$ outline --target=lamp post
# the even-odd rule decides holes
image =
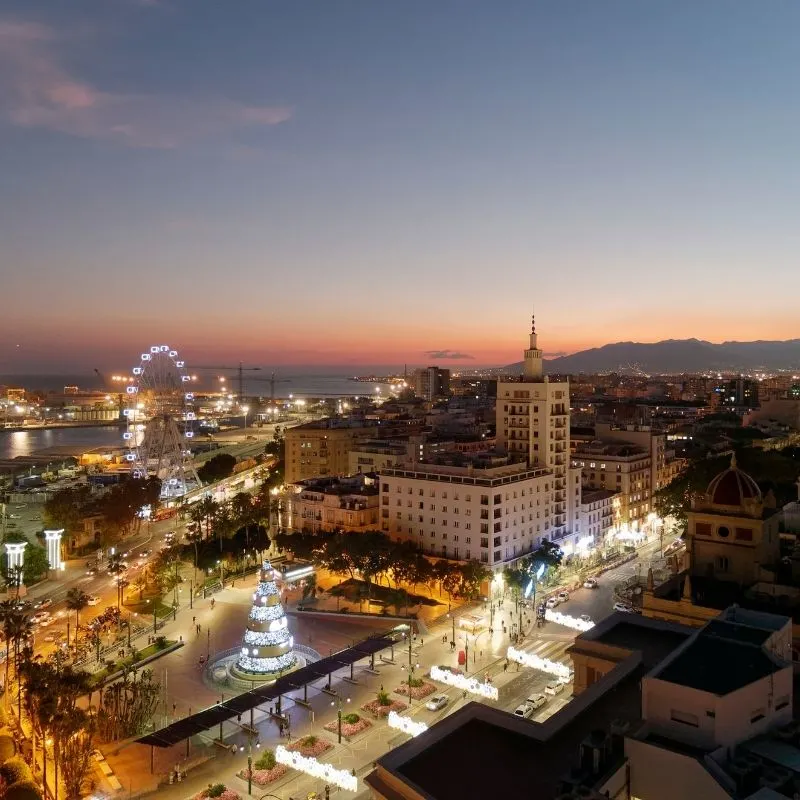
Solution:
[[[252,759],[253,737],[256,736],[256,749],[260,749],[260,740],[256,734],[254,734],[252,730],[248,730],[248,796],[252,796],[252,768],[253,764]],[[240,753],[244,748],[240,747]]]
[[[337,709],[338,731],[338,743],[341,744],[342,738],[342,711],[343,701],[341,697],[337,695],[336,700],[331,701],[331,706],[336,705]],[[347,697],[344,702],[349,703],[351,698]]]
[[[244,430],[246,433],[247,425],[247,417],[249,410],[249,406],[246,405],[241,407],[244,415]]]

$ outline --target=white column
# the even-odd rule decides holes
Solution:
[[[13,570],[22,568],[24,563],[24,550],[28,542],[15,542],[13,543],[5,543],[7,558],[7,567],[9,575],[13,575]],[[20,575],[20,583],[22,583],[22,579]]]
[[[61,541],[64,529],[44,530],[48,560],[50,569],[59,571],[65,568],[61,558]]]

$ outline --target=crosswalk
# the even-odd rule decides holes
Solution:
[[[571,637],[567,639],[548,639],[542,638],[529,641],[525,641],[517,645],[517,649],[521,650],[527,653],[536,655],[543,659],[564,663],[571,667],[571,660],[566,653],[567,648],[573,643],[574,639]]]

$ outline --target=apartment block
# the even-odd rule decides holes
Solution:
[[[295,483],[302,480],[322,476],[341,476],[350,472],[349,453],[362,441],[377,437],[379,429],[377,425],[369,425],[358,419],[337,419],[331,418],[287,428],[285,434],[286,458],[285,483]]]
[[[461,560],[478,560],[495,570],[532,551],[551,531],[551,504],[553,476],[549,470],[529,467],[525,464],[509,464],[505,458],[501,464],[484,468],[472,466],[456,466],[419,463],[387,468],[380,473],[380,527],[394,539],[412,541],[426,554]]]
[[[523,374],[518,378],[502,378],[498,380],[496,410],[496,429],[497,447],[533,468],[545,469],[551,472],[549,504],[552,512],[552,527],[548,538],[557,541],[574,532],[568,524],[578,519],[580,502],[580,486],[576,499],[569,477],[570,396],[568,382],[552,381],[544,374],[542,352],[539,348],[535,325],[532,320],[529,347],[524,351]]]
[[[615,507],[614,524],[635,523],[642,524],[652,510],[651,489],[651,458],[649,452],[634,445],[594,442],[583,445],[574,452],[572,458],[573,467],[580,468],[584,488],[595,490],[604,489],[615,491],[619,498],[618,508]]]
[[[335,531],[359,532],[378,529],[378,501],[379,489],[377,475],[362,475],[343,478],[317,478],[299,482],[290,487],[288,518],[289,529],[312,533]]]

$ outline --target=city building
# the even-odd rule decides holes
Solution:
[[[570,650],[575,670],[573,700],[543,722],[531,721],[481,703],[469,703],[377,760],[374,769],[365,779],[374,800],[453,800],[466,797],[519,797],[528,800],[675,800],[777,800],[795,797],[800,761],[800,726],[792,722],[793,694],[792,665],[785,657],[792,622],[784,616],[751,613],[732,606],[700,629],[616,613],[576,639]],[[442,768],[460,762],[468,752],[478,754],[466,768]]]
[[[542,352],[539,348],[534,319],[532,320],[529,347],[524,351],[523,372],[520,377],[505,377],[498,379],[496,410],[496,437],[498,449],[508,452],[511,457],[526,462],[532,468],[546,469],[553,474],[549,484],[549,504],[552,515],[552,525],[548,538],[557,541],[574,532],[573,527],[579,515],[580,497],[580,480],[577,474],[570,476],[569,442],[570,428],[570,394],[568,381],[551,381],[544,373]]]
[[[496,570],[532,551],[551,531],[552,473],[548,470],[529,466],[524,463],[509,463],[507,458],[488,459],[458,453],[462,466],[442,464],[412,463],[384,469],[380,475],[381,529],[394,539],[411,541],[427,554],[459,560],[478,560]]]
[[[651,458],[648,451],[635,445],[595,441],[579,446],[572,455],[572,466],[581,471],[581,477],[584,488],[593,490],[608,489],[617,493],[619,501],[615,508],[614,525],[641,526],[652,509],[651,492]]]
[[[315,533],[327,531],[357,531],[378,530],[378,500],[379,488],[376,475],[372,473],[343,478],[331,477],[309,479],[290,485],[289,490],[288,528],[302,532]]]
[[[614,524],[614,520],[619,508],[620,498],[617,492],[611,489],[584,489],[582,493],[580,511],[580,530],[581,538],[591,537],[591,547],[602,546],[606,536]]]
[[[430,401],[450,396],[450,370],[431,366],[431,367],[416,369],[412,375],[414,389],[416,396]]]
[[[748,409],[757,407],[759,403],[759,381],[739,377],[724,382],[715,388],[714,393],[719,397],[719,405],[724,408],[733,409]]]
[[[286,464],[285,477],[286,483],[293,483],[310,478],[322,476],[337,476],[349,474],[350,469],[349,454],[360,442],[377,437],[379,428],[377,424],[369,425],[359,418],[353,419],[329,418],[285,429]]]
[[[407,443],[401,440],[365,440],[353,448],[349,453],[349,461],[348,474],[352,475],[357,473],[368,472],[378,472],[388,467],[394,466],[407,460],[409,456]]]

